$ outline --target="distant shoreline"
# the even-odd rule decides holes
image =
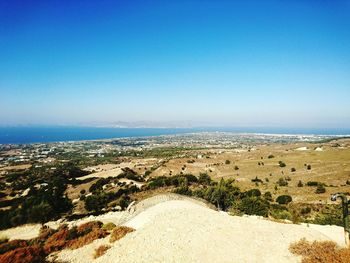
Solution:
[[[88,141],[105,140],[123,138],[148,137],[167,135],[176,135],[196,133],[214,133],[216,132],[242,134],[280,136],[321,136],[326,138],[335,137],[350,137],[350,129],[302,129],[280,128],[232,128],[226,127],[178,128],[112,128],[90,127],[49,126],[46,127],[0,127],[0,144],[21,144],[44,143],[83,141]]]

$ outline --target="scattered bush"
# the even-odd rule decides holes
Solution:
[[[89,191],[89,192],[94,193],[102,190],[104,185],[109,183],[111,179],[109,178],[102,178],[98,179],[95,183],[90,186]]]
[[[283,161],[279,161],[279,167],[284,168],[282,167],[286,167],[286,165]]]
[[[319,241],[309,242],[305,240],[307,239],[303,239],[290,245],[289,249],[292,253],[297,255],[302,256],[302,263],[317,263],[315,262],[324,263],[329,263],[333,262],[342,263],[346,263],[350,262],[350,248],[339,248],[335,242],[329,241]]]
[[[307,184],[307,186],[317,186],[321,183],[314,181],[308,181]]]
[[[108,231],[112,231],[116,226],[114,223],[110,222],[109,223],[103,224],[102,229]]]
[[[199,183],[203,185],[210,185],[211,181],[211,177],[206,173],[200,173],[198,180],[198,184]]]
[[[252,182],[259,183],[263,183],[263,181],[256,176],[254,179],[251,179]]]
[[[274,155],[270,154],[269,156],[268,154],[268,159],[274,158]]]
[[[45,262],[45,259],[46,255],[41,247],[37,245],[33,246],[20,247],[15,249],[7,252],[1,255],[0,256],[0,262],[19,263],[38,263]]]
[[[118,179],[123,178],[140,182],[142,182],[145,180],[141,177],[143,176],[138,175],[136,172],[131,169],[126,167],[127,168],[123,168],[123,173],[119,174],[117,177]]]
[[[244,194],[245,196],[252,197],[254,196],[257,197],[261,196],[261,193],[259,189],[253,189],[246,191]]]
[[[226,160],[225,163],[227,165],[229,165],[231,163],[230,160]]]
[[[292,202],[292,197],[289,195],[280,195],[282,196],[278,196],[276,199],[276,202],[280,204],[287,204],[291,202]]]
[[[121,226],[114,228],[111,234],[110,241],[112,243],[122,238],[127,234],[131,232],[135,231],[135,229],[128,227],[124,226]]]
[[[11,250],[18,249],[16,248],[24,247],[28,245],[28,242],[24,240],[14,240],[10,241],[0,244],[0,254],[3,254]]]
[[[103,245],[99,246],[96,250],[95,248],[95,251],[94,257],[95,259],[105,254],[107,250],[111,248],[111,246],[107,245]]]
[[[311,208],[309,207],[304,207],[303,209],[302,207],[300,213],[303,215],[309,214],[311,212]]]
[[[280,219],[293,221],[292,220],[292,214],[287,210],[274,210],[271,212],[271,216],[276,219]]]
[[[50,254],[51,252],[58,251],[63,249],[66,243],[67,238],[69,233],[68,227],[67,226],[63,226],[55,233],[48,238],[45,243],[43,247],[46,254]]]
[[[238,168],[237,164],[234,168],[234,170],[239,170],[239,166]]]
[[[303,187],[303,184],[301,180],[300,179],[297,185],[297,187]]]
[[[76,249],[91,243],[95,240],[98,239],[103,238],[109,234],[105,231],[99,228],[94,228],[88,233],[78,238],[68,241],[65,247],[72,249]]]
[[[296,172],[296,170],[293,166],[291,169],[291,172]]]
[[[266,200],[271,202],[273,199],[272,200],[272,196],[271,192],[267,191],[269,192],[266,192],[264,193],[264,197]]]
[[[309,164],[305,167],[307,167],[307,170],[311,170],[311,165]]]
[[[326,189],[323,184],[318,184],[318,185],[315,192],[317,194],[325,193],[326,191]]]
[[[279,178],[279,180],[277,182],[278,185],[281,186],[288,186],[288,181],[283,178]]]
[[[253,196],[254,197],[247,197],[243,198],[239,206],[240,211],[248,215],[257,215],[266,217],[268,216],[269,208],[269,202],[262,198]]]

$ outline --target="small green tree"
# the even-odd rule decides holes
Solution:
[[[292,197],[289,195],[280,195],[282,196],[278,196],[276,200],[277,203],[282,204],[287,204],[291,202],[292,202]]]

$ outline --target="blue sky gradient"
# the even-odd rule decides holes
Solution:
[[[118,121],[133,122],[170,123],[175,126],[187,125],[198,126],[234,126],[350,128],[350,1],[14,1],[0,1],[0,125],[46,124],[91,125],[110,124]]]

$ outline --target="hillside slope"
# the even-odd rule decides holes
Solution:
[[[182,200],[164,200],[158,196],[143,203],[143,209],[129,218],[124,225],[137,229],[111,245],[108,238],[97,240],[90,244],[75,250],[63,250],[57,255],[59,260],[66,262],[300,262],[300,258],[293,255],[288,250],[289,244],[304,238],[308,240],[332,240],[341,245],[343,241],[342,228],[333,226],[309,226],[278,223],[255,217],[241,217],[231,216],[226,213],[213,210],[195,200],[187,198]],[[112,246],[104,255],[97,259],[93,258],[94,250],[102,244],[108,244]],[[154,202],[160,198],[161,202]],[[153,205],[144,205],[148,203]]]

